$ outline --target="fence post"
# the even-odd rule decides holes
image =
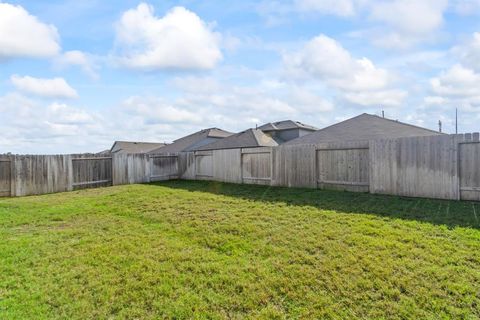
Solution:
[[[73,159],[72,155],[68,155],[67,161],[68,165],[67,185],[67,189],[70,191],[74,190],[73,189],[73,183],[74,179],[73,174]]]
[[[112,160],[112,164],[111,168],[112,172],[111,171],[112,179],[112,186],[116,185],[115,184],[115,154],[113,153],[111,154]]]
[[[464,135],[462,134],[458,134],[454,135],[454,146],[456,155],[455,156],[456,161],[455,168],[456,172],[457,190],[457,195],[456,200],[461,200],[461,178],[460,157],[460,142],[464,140]]]
[[[10,178],[11,180],[10,184],[11,186],[11,197],[13,197],[17,196],[16,189],[16,155],[11,155],[10,158],[11,164],[10,162],[11,168],[11,174]]]

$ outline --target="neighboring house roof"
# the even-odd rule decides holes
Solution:
[[[404,123],[394,120],[384,118],[374,115],[364,113],[360,115],[325,128],[299,138],[290,141],[286,143],[287,145],[296,144],[314,144],[328,141],[369,140],[384,138],[396,138],[401,137],[424,136],[441,135],[442,133],[413,125]]]
[[[111,149],[112,154],[113,153],[126,153],[130,154],[139,153],[147,153],[152,150],[153,150],[166,145],[163,143],[139,142],[121,141],[115,141]]]
[[[267,135],[262,131],[258,129],[249,129],[242,132],[238,133],[217,141],[195,149],[196,151],[200,151],[222,149],[244,148],[251,147],[278,146],[278,144],[271,137]]]
[[[291,120],[283,120],[285,121],[280,121],[271,123],[267,123],[257,128],[265,132],[272,131],[286,130],[293,129],[302,129],[311,131],[315,131],[319,129],[310,125],[304,124],[300,122]]]
[[[176,140],[171,144],[166,145],[162,147],[155,149],[149,152],[150,154],[157,153],[170,153],[191,151],[195,148],[211,143],[229,136],[233,135],[233,133],[221,129],[215,128],[209,128],[194,133]]]
[[[111,153],[111,149],[106,149],[108,150],[105,150],[95,153],[95,155],[110,155]]]

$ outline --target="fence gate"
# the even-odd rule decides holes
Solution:
[[[251,184],[261,184],[270,185],[272,178],[272,153],[271,148],[252,148],[250,149],[246,148],[241,151],[242,183]]]
[[[460,191],[460,199],[465,200],[471,200],[480,201],[480,142],[477,141],[473,142],[464,142],[459,144],[459,159]]]
[[[4,159],[0,158],[0,197],[7,197],[11,196],[11,160],[9,159]]]
[[[369,192],[369,147],[346,147],[344,148],[321,148],[317,149],[316,162],[317,160],[317,184],[318,188],[364,192]]]

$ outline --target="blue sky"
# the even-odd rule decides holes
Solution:
[[[480,0],[304,0],[227,2],[223,1],[70,1],[0,1],[0,152],[29,153],[53,153],[94,152],[109,148],[114,140],[127,140],[168,142],[199,129],[213,126],[236,132],[266,122],[287,119],[299,120],[318,127],[323,127],[364,112],[379,114],[384,109],[387,117],[435,129],[441,119],[445,132],[453,133],[455,106],[459,109],[460,131],[477,132],[480,113]]]

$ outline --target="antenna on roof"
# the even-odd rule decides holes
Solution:
[[[440,119],[438,122],[439,128],[439,132],[442,133],[442,123]]]
[[[385,114],[383,109],[382,112],[382,118],[385,118]]]

